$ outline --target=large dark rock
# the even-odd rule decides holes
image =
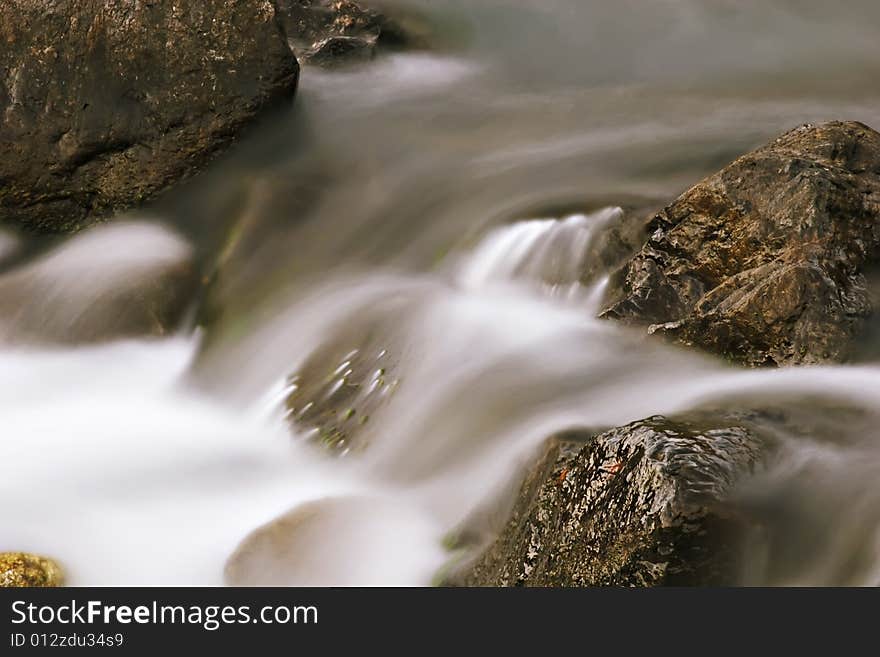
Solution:
[[[752,470],[761,460],[766,444],[746,424],[724,416],[693,422],[682,422],[656,417],[612,430],[580,443],[555,439],[523,484],[510,519],[495,542],[477,560],[450,578],[451,583],[475,586],[635,586],[732,584],[737,580],[744,532],[740,519],[724,503],[740,477]]]
[[[0,188],[0,221],[43,231],[70,231],[148,198],[194,171],[233,140],[239,130],[267,106],[294,93],[299,69],[271,0],[205,0],[198,2],[107,0],[6,0],[0,4]]]
[[[651,237],[639,253],[613,277],[604,317],[649,327],[651,333],[662,333],[683,344],[696,345],[730,359],[754,366],[844,361],[851,356],[854,342],[872,311],[865,274],[878,255],[880,243],[880,134],[858,122],[834,122],[818,126],[806,125],[745,156],[690,189],[655,217],[650,226]]]

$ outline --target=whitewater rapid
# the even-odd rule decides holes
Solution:
[[[581,241],[621,212],[611,207],[591,215],[523,221],[489,231],[482,241],[449,256],[448,264],[427,275],[381,270],[340,275],[284,305],[243,340],[206,346],[200,330],[160,339],[81,345],[4,346],[0,352],[0,410],[3,457],[0,462],[0,549],[32,551],[58,558],[74,585],[222,585],[225,563],[246,534],[286,512],[325,500],[353,500],[342,524],[309,535],[300,560],[292,559],[292,582],[327,585],[428,585],[451,558],[443,539],[509,486],[548,436],[571,427],[601,428],[709,404],[786,404],[807,398],[872,410],[880,409],[880,368],[866,365],[744,372],[703,356],[670,347],[596,318],[589,288],[576,293]],[[340,459],[289,430],[281,403],[285,377],[341,328],[376,325],[388,325],[388,348],[400,354],[400,389],[368,425],[370,449]],[[818,514],[820,521],[845,524],[847,541],[877,535],[880,518],[863,510],[880,492],[873,475],[880,460],[880,442],[864,434],[856,444],[795,443],[775,476],[760,485],[781,498],[798,489],[804,467],[826,473],[810,495],[839,500],[832,518]],[[845,551],[818,556],[784,573],[758,572],[753,578],[762,583],[839,583]],[[880,558],[845,579],[847,583],[876,583]],[[145,231],[142,225],[116,229],[102,239],[127,241]],[[548,245],[575,243],[577,249],[555,249],[548,259]],[[156,239],[157,255],[169,242]]]

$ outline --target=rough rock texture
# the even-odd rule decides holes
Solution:
[[[0,553],[0,587],[57,587],[63,585],[63,574],[61,568],[54,562],[46,558],[24,553]]]
[[[411,45],[416,36],[407,34],[397,22],[370,8],[366,8],[349,0],[278,0],[279,13],[283,16],[285,27],[292,47],[301,61],[324,66],[372,58],[380,48]]]
[[[634,586],[730,584],[737,576],[739,521],[721,504],[740,476],[754,468],[762,457],[763,443],[745,426],[722,419],[714,423],[696,424],[656,417],[611,430],[583,443],[553,441],[546,454],[524,482],[511,519],[495,543],[461,575],[452,578],[455,584],[490,586]]]
[[[0,221],[43,231],[70,231],[148,198],[197,169],[232,141],[239,129],[270,104],[294,94],[299,69],[271,0],[205,0],[198,2],[111,0],[6,0],[0,4],[0,166]]]
[[[614,276],[604,317],[650,326],[649,331],[666,335],[683,344],[695,345],[751,366],[845,361],[872,310],[865,277],[866,269],[877,259],[880,242],[880,134],[862,124],[834,122],[817,126],[806,125],[745,156],[686,192],[652,220],[648,243]]]

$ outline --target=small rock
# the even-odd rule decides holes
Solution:
[[[310,62],[324,66],[331,65],[344,58],[348,61],[359,61],[371,59],[374,54],[375,43],[359,37],[337,36],[332,36],[315,44],[313,48],[305,53],[305,58]]]
[[[388,402],[399,384],[393,373],[396,369],[396,361],[378,340],[363,338],[358,341],[334,342],[315,352],[302,367],[289,380],[290,391],[285,402],[288,419],[294,427],[307,435],[312,435],[321,444],[340,452],[351,449],[360,450],[367,446],[359,437],[368,426],[372,417]]]
[[[339,497],[313,501],[302,505],[251,532],[240,544],[228,560],[225,569],[226,584],[234,586],[383,586],[410,585],[414,582],[428,582],[436,562],[442,555],[431,528],[417,512],[396,500],[367,497]]]
[[[302,62],[326,67],[370,59],[382,48],[395,48],[421,46],[421,39],[397,21],[377,11],[350,0],[280,0],[278,5],[292,48]]]
[[[15,587],[56,587],[63,586],[63,573],[58,564],[47,558],[24,553],[0,553],[0,587],[8,588]]]

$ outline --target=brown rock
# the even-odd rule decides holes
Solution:
[[[17,268],[0,274],[0,342],[20,344],[58,343],[69,344],[97,342],[128,337],[163,336],[170,334],[180,326],[193,302],[199,282],[189,245],[173,233],[156,224],[119,221],[80,232],[54,249]]]
[[[199,2],[104,0],[67,0],[49,3],[39,0],[7,0],[0,4],[0,183],[0,222],[46,232],[70,231],[143,201],[193,172],[233,140],[241,128],[268,106],[295,93],[299,69],[271,0],[206,0]]]
[[[602,316],[648,327],[649,332],[664,334],[683,344],[695,345],[751,366],[846,361],[872,310],[865,274],[877,258],[880,245],[880,134],[857,122],[833,122],[818,126],[806,125],[741,158],[685,193],[655,217],[650,226],[651,237],[639,253],[614,276]]]
[[[512,516],[498,538],[476,562],[461,568],[450,579],[451,583],[473,586],[636,586],[732,584],[738,579],[741,532],[740,520],[724,504],[739,478],[753,469],[762,457],[764,443],[745,425],[723,416],[691,423],[655,417],[576,442],[555,440],[522,485]]]

